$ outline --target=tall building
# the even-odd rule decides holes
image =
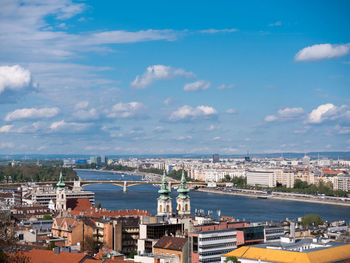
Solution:
[[[61,170],[58,183],[55,185],[57,186],[56,193],[56,210],[59,211],[65,211],[66,209],[66,204],[67,202],[65,188],[65,184],[63,181],[62,172]]]
[[[252,170],[247,172],[247,184],[249,185],[253,185],[269,187],[275,187],[276,185],[276,175],[274,171],[272,170],[266,170],[260,169],[262,170]]]
[[[219,154],[213,154],[213,163],[216,163],[220,162]]]
[[[189,190],[186,184],[186,179],[184,174],[184,170],[182,170],[182,175],[180,183],[180,185],[177,191],[179,194],[176,200],[177,204],[177,211],[179,215],[191,215],[190,198],[188,194]]]
[[[161,188],[158,192],[160,195],[158,199],[157,214],[159,216],[168,216],[172,214],[172,203],[171,198],[169,195],[170,191],[168,187],[168,183],[166,177],[165,170],[163,173],[162,185]]]

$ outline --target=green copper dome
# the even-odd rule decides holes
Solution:
[[[63,190],[65,188],[65,184],[63,180],[62,171],[60,171],[60,174],[58,183],[56,185],[58,189],[59,190]]]
[[[168,188],[168,183],[166,177],[165,171],[164,169],[162,181],[162,185],[159,191],[157,192],[160,194],[160,198],[166,200],[170,198],[169,195],[170,191],[171,192]]]
[[[189,198],[188,193],[190,191],[187,186],[186,181],[185,175],[184,174],[184,170],[182,170],[182,175],[179,188],[178,188],[177,192],[179,192],[179,193],[178,197],[184,199]]]

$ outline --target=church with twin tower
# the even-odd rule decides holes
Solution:
[[[160,195],[158,199],[157,214],[159,216],[172,216],[172,199],[170,196],[171,189],[169,189],[165,171],[164,171],[163,175],[161,188],[158,192]],[[177,191],[179,193],[177,199],[176,197],[177,211],[178,215],[191,215],[190,198],[188,194],[189,190],[187,186],[186,179],[184,174],[184,170],[182,170],[182,175],[179,187]]]

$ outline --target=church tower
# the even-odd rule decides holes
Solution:
[[[176,197],[177,207],[177,211],[179,215],[191,215],[190,198],[188,194],[189,190],[186,184],[186,179],[184,174],[184,170],[182,170],[182,175],[179,188],[178,189],[179,194],[177,198]]]
[[[66,199],[65,184],[63,180],[62,173],[62,171],[61,170],[58,183],[55,185],[57,186],[56,193],[56,211],[65,211],[66,209]]]
[[[160,216],[168,216],[172,214],[172,203],[171,198],[168,194],[172,191],[168,189],[168,183],[166,177],[165,170],[163,174],[162,185],[159,191],[158,192],[160,195],[158,199],[157,215]]]

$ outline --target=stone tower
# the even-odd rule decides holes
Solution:
[[[66,209],[66,204],[67,200],[66,199],[65,184],[63,180],[62,173],[62,171],[61,170],[58,183],[55,185],[57,186],[56,193],[56,211],[65,211]]]
[[[162,185],[159,191],[158,192],[160,195],[158,199],[157,214],[159,216],[170,216],[172,213],[172,203],[171,198],[168,194],[172,191],[168,189],[168,183],[166,177],[165,170],[163,174]]]
[[[183,169],[179,188],[177,190],[179,194],[177,198],[176,197],[177,207],[177,211],[179,215],[191,215],[190,198],[188,194],[189,190],[186,184],[186,179],[184,174],[184,170]]]

